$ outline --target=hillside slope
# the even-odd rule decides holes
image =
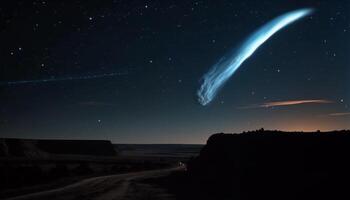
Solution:
[[[99,156],[115,156],[116,154],[114,147],[110,141],[102,140],[52,140],[30,139],[12,139],[4,138],[0,140],[0,156],[4,157],[16,157],[39,158],[46,158],[52,155],[76,155]]]
[[[206,191],[211,195],[217,199],[223,198],[252,199],[260,198],[279,199],[305,199],[303,198],[336,199],[339,197],[349,196],[348,192],[350,173],[350,162],[349,158],[350,148],[350,131],[304,133],[300,132],[288,133],[276,131],[268,131],[261,130],[242,134],[215,134],[210,137],[201,152],[199,157],[191,161],[188,165],[188,171],[191,178],[191,184],[200,187],[200,191]]]

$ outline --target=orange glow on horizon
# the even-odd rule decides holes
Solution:
[[[301,119],[287,120],[276,122],[274,124],[271,128],[283,131],[294,131],[313,132],[318,130],[323,131],[331,131],[336,130],[345,129],[349,128],[349,125],[344,123],[344,122],[339,120],[326,118],[316,117],[312,119]],[[342,128],[339,127],[344,127]]]

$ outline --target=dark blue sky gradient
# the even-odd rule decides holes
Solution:
[[[58,82],[25,84],[13,86],[0,85],[0,137],[105,139],[109,139],[116,143],[204,143],[210,134],[218,132],[238,132],[261,128],[289,130],[318,130],[349,129],[350,77],[349,61],[350,43],[350,4],[347,0],[331,1],[240,1],[93,1],[23,1],[6,2],[1,6],[0,25],[0,82],[88,76],[112,73],[127,72],[127,75],[98,79],[62,81]],[[205,107],[198,104],[196,95],[202,75],[221,57],[228,51],[237,46],[252,32],[271,19],[288,11],[304,7],[311,7],[317,9],[314,14],[291,25],[277,33],[257,50],[240,68],[228,82],[211,104]],[[276,101],[309,100],[318,99],[333,101],[326,104],[307,104],[261,108],[241,108]]]

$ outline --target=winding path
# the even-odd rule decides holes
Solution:
[[[148,186],[144,186],[141,190],[139,184],[138,189],[135,185],[135,181],[137,184],[137,180],[146,178],[166,176],[172,171],[183,170],[183,167],[175,167],[175,168],[156,170],[138,172],[123,174],[97,177],[86,179],[70,185],[61,188],[40,192],[19,196],[8,199],[9,200],[76,200],[80,199],[97,200],[118,200],[141,199],[134,196],[142,197],[142,195],[152,196],[155,191],[160,195],[158,190],[153,188],[153,189]],[[169,196],[162,196],[166,199],[173,199]]]

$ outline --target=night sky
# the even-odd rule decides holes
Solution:
[[[0,9],[0,137],[98,139],[108,139],[116,143],[204,143],[209,135],[218,132],[240,132],[262,128],[292,131],[304,131],[350,129],[350,55],[350,1],[344,0],[330,1],[249,1],[245,0],[239,1],[155,1],[112,0],[106,1],[13,1],[1,2]],[[201,77],[226,53],[237,46],[254,31],[272,19],[282,14],[300,8],[314,8],[315,12],[279,31],[261,46],[238,70],[229,80],[210,104],[203,106],[198,103],[196,94],[201,82]],[[33,79],[32,83],[19,83]]]

